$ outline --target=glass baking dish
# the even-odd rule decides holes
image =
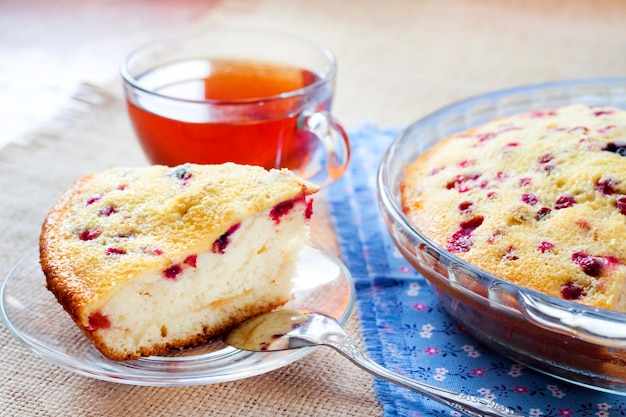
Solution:
[[[451,134],[466,130],[494,119],[534,110],[554,108],[577,103],[626,109],[626,78],[602,78],[554,82],[509,89],[474,97],[445,107],[423,118],[405,129],[392,143],[382,158],[377,177],[378,194],[381,212],[394,242],[404,257],[433,285],[443,307],[477,339],[493,349],[527,366],[561,379],[603,391],[626,395],[626,314],[594,308],[551,296],[516,285],[481,270],[460,259],[426,237],[412,225],[402,211],[400,189],[405,166],[438,141]]]

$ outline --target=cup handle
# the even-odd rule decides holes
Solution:
[[[310,132],[317,137],[321,144],[313,154],[309,162],[298,174],[321,187],[327,186],[342,176],[348,167],[350,159],[350,149],[349,138],[341,124],[327,111],[306,111],[301,114],[298,121],[299,128]]]

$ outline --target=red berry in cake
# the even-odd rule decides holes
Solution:
[[[574,205],[576,202],[574,197],[570,195],[566,194],[559,196],[555,202],[554,207],[557,210],[568,208]]]
[[[193,254],[195,255],[189,255],[189,256],[185,258],[184,263],[192,267],[192,268],[196,268],[197,266],[197,255]]]
[[[462,193],[470,190],[469,189],[466,185],[463,184],[464,180],[462,175],[458,175],[454,180],[448,182],[447,186],[445,187],[449,190],[456,189],[458,192]]]
[[[461,213],[467,213],[471,212],[473,205],[473,203],[469,201],[464,201],[459,204],[458,208]]]
[[[532,118],[544,118],[557,115],[557,112],[554,110],[540,110],[538,111],[534,111],[529,113],[529,117]]]
[[[578,300],[587,295],[583,287],[578,284],[573,282],[569,282],[561,288],[561,294],[564,299],[569,300]]]
[[[108,247],[105,252],[107,256],[118,255],[122,255],[126,254],[126,250],[122,248],[110,247]]]
[[[620,143],[610,142],[602,150],[614,153],[615,153],[621,156],[626,156],[626,143]]]
[[[468,221],[460,223],[459,228],[447,241],[446,249],[451,252],[455,253],[468,252],[473,242],[473,232],[483,223],[484,219],[482,216],[477,216]]]
[[[496,230],[487,238],[486,243],[489,244],[493,244],[499,237],[503,235],[503,232],[500,230]]]
[[[302,196],[289,200],[279,203],[272,208],[269,214],[270,218],[277,224],[280,223],[280,218],[285,215],[294,207],[295,203],[300,201],[304,201],[305,198],[303,194]]]
[[[541,207],[537,212],[535,219],[539,221],[546,217],[552,210],[550,208],[546,207]]]
[[[527,186],[531,184],[532,183],[532,179],[528,177],[523,177],[519,179],[519,185],[522,186]]]
[[[555,165],[551,163],[550,163],[554,158],[552,154],[548,153],[541,156],[538,161],[541,167],[542,172],[543,171],[548,172],[552,171],[555,167]]]
[[[616,189],[615,188],[616,184],[615,180],[609,178],[605,180],[601,181],[597,181],[595,184],[595,188],[600,192],[605,195],[611,195],[616,193]]]
[[[543,155],[539,158],[539,163],[542,164],[546,164],[553,160],[553,158],[554,158],[552,154],[548,153]]]
[[[224,254],[227,247],[230,242],[229,237],[238,230],[241,225],[242,224],[238,223],[229,228],[226,232],[213,242],[212,247],[212,253]]]
[[[571,257],[572,261],[579,265],[582,269],[585,274],[594,277],[599,277],[603,270],[606,261],[601,258],[592,256],[583,252],[574,252]]]
[[[176,279],[176,277],[182,272],[182,268],[179,264],[174,264],[163,271],[164,276],[169,279]]]
[[[597,117],[604,115],[611,115],[615,113],[615,111],[611,110],[598,110],[593,112],[593,115]]]
[[[504,256],[505,259],[512,261],[519,259],[520,258],[516,255],[515,254],[516,248],[512,245],[508,247],[505,255]]]
[[[621,264],[619,258],[615,257],[617,256],[610,255],[609,256],[605,256],[602,258],[604,258],[606,262],[605,266],[614,267],[615,267]]]
[[[286,214],[293,208],[294,204],[293,200],[288,200],[290,201],[285,201],[280,203],[273,207],[270,213],[270,217],[275,221],[273,222],[280,223],[280,218]]]
[[[549,251],[553,249],[556,246],[552,243],[547,241],[543,241],[538,244],[537,248],[540,252],[544,253]]]
[[[83,241],[88,241],[93,240],[97,238],[101,235],[102,231],[97,228],[93,228],[95,229],[86,229],[82,231],[79,235],[79,239]]]
[[[479,133],[473,136],[476,137],[478,139],[478,143],[477,145],[483,142],[487,141],[496,137],[497,135],[496,133],[492,132],[488,132],[484,133]]]
[[[92,331],[103,329],[107,329],[111,327],[110,321],[106,315],[104,315],[100,312],[95,312],[90,314],[88,318],[88,325],[87,330]]]
[[[523,193],[521,198],[523,202],[531,206],[533,206],[537,204],[538,202],[538,198],[535,194],[531,193],[525,193],[524,195]]]
[[[495,179],[498,181],[502,182],[506,180],[508,178],[508,174],[504,173],[506,172],[498,171],[495,175]]]
[[[164,251],[160,248],[149,247],[148,245],[148,247],[144,247],[140,248],[141,253],[147,254],[155,256],[159,256],[163,255]]]
[[[305,210],[305,217],[307,220],[311,219],[313,212],[313,200],[312,198],[307,201],[307,206]]]
[[[87,206],[92,204],[102,199],[103,195],[104,194],[96,194],[88,199],[85,204]]]
[[[539,157],[539,163],[542,164],[546,164],[554,159],[554,157],[552,154],[548,153],[544,154]]]
[[[108,206],[103,207],[98,213],[99,216],[103,216],[107,217],[117,212],[116,208],[110,205],[106,205]]]
[[[468,192],[471,188],[470,181],[476,181],[482,175],[478,173],[473,173],[468,175],[458,175],[452,180],[447,183],[446,188],[449,189],[454,189],[460,193]]]

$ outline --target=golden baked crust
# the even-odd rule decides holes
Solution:
[[[444,248],[479,268],[516,283],[545,293],[597,307],[626,311],[626,163],[626,112],[618,109],[573,105],[558,109],[539,111],[500,119],[442,140],[406,167],[401,191],[404,211],[416,228]]]
[[[275,206],[296,196],[308,195],[317,191],[318,187],[297,177],[288,170],[266,170],[262,168],[229,163],[221,165],[198,165],[188,164],[177,167],[153,166],[138,168],[116,168],[97,174],[88,174],[76,181],[62,196],[50,211],[43,224],[40,240],[40,261],[49,288],[83,331],[90,326],[89,315],[99,310],[116,292],[116,288],[133,279],[139,270],[166,270],[169,266],[182,262],[187,254],[202,252],[227,232],[228,228],[255,213]]]

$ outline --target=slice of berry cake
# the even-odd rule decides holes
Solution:
[[[283,305],[291,298],[292,282],[297,258],[308,234],[308,221],[312,213],[312,199],[308,196],[317,191],[317,187],[297,177],[288,170],[266,170],[262,168],[228,163],[221,165],[184,165],[176,167],[154,166],[138,168],[117,168],[96,174],[88,174],[73,184],[53,207],[44,222],[40,239],[40,261],[49,289],[83,332],[106,357],[118,361],[165,353],[170,349],[190,346],[204,342],[244,320]]]
[[[597,307],[626,312],[626,111],[613,108],[598,108],[579,104],[551,110],[537,111],[496,120],[485,125],[443,139],[406,168],[402,186],[403,208],[412,223],[427,236],[449,251],[488,272],[527,287],[559,297]]]

